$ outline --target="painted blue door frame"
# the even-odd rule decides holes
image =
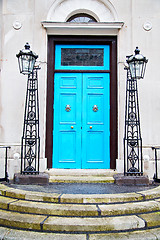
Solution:
[[[53,137],[53,167],[56,168],[99,169],[103,169],[110,168],[110,73],[64,73],[55,73],[54,80],[54,87],[55,91],[54,96],[54,114]],[[109,69],[109,59],[106,58],[107,52],[109,57],[109,50],[107,51],[104,47],[104,58],[105,68]],[[60,68],[61,59],[57,57],[55,67]],[[61,56],[59,49],[63,47],[61,46],[56,49],[56,53]],[[84,66],[79,66],[80,70],[84,70]],[[93,45],[94,48],[99,48],[101,47]],[[85,66],[85,70],[91,67]],[[72,69],[72,66],[67,69]]]

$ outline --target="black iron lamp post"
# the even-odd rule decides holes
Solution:
[[[144,56],[140,54],[140,51],[137,46],[135,50],[135,55],[127,56],[127,60],[126,61],[129,65],[124,69],[127,70],[126,95],[125,119],[124,147],[124,175],[143,175],[142,150],[142,142],[140,126],[140,122],[139,107],[138,98],[137,79],[143,79],[145,71],[146,65],[148,61]]]
[[[30,45],[26,42],[25,49],[21,50],[20,51],[16,56],[17,56],[19,65],[20,73],[25,74],[23,75],[28,75],[27,87],[26,98],[24,118],[23,133],[21,145],[21,174],[39,174],[39,164],[40,148],[39,125],[39,112],[38,89],[38,79],[37,70],[41,68],[35,66],[36,58],[37,60],[38,56],[30,50]]]

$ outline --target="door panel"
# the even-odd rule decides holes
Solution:
[[[56,73],[54,79],[55,86],[54,101],[54,115],[53,138],[53,168],[81,168],[81,102],[82,94],[81,90],[82,78],[82,73]]]
[[[95,89],[93,93],[91,92],[85,93],[87,94],[86,98],[87,97],[86,101],[87,103],[86,109],[87,113],[87,124],[104,124],[104,113],[103,109],[104,101],[104,97],[102,93],[95,93]]]
[[[82,109],[83,107],[82,114],[82,130],[83,128],[82,137],[82,168],[87,168],[85,169],[92,168],[96,169],[99,168],[101,169],[106,168],[110,168],[110,77],[109,73],[83,73],[83,102]]]
[[[99,164],[101,164],[102,165],[104,161],[103,159],[104,157],[104,132],[102,131],[87,131],[86,134],[86,140],[87,145],[86,152],[86,163],[84,160],[83,163],[84,168],[93,168],[93,164],[94,166],[94,168],[99,168]]]
[[[60,124],[71,124],[76,123],[76,111],[77,103],[76,105],[77,101],[76,103],[77,94],[75,93],[62,93],[61,91],[60,96],[59,102],[60,106]]]
[[[110,89],[110,77],[109,73],[55,73],[55,85],[54,118],[53,143],[53,167],[58,168],[70,168],[97,169],[110,168],[110,95],[109,97]]]

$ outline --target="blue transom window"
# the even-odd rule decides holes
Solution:
[[[55,64],[55,69],[77,69],[81,70],[85,69],[90,70],[109,70],[110,66],[109,61],[110,48],[109,45],[56,45],[55,55],[57,60]]]

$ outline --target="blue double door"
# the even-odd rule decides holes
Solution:
[[[105,169],[110,168],[110,73],[75,73],[58,73],[55,73],[54,80],[54,107],[53,140],[53,168],[94,169]]]

